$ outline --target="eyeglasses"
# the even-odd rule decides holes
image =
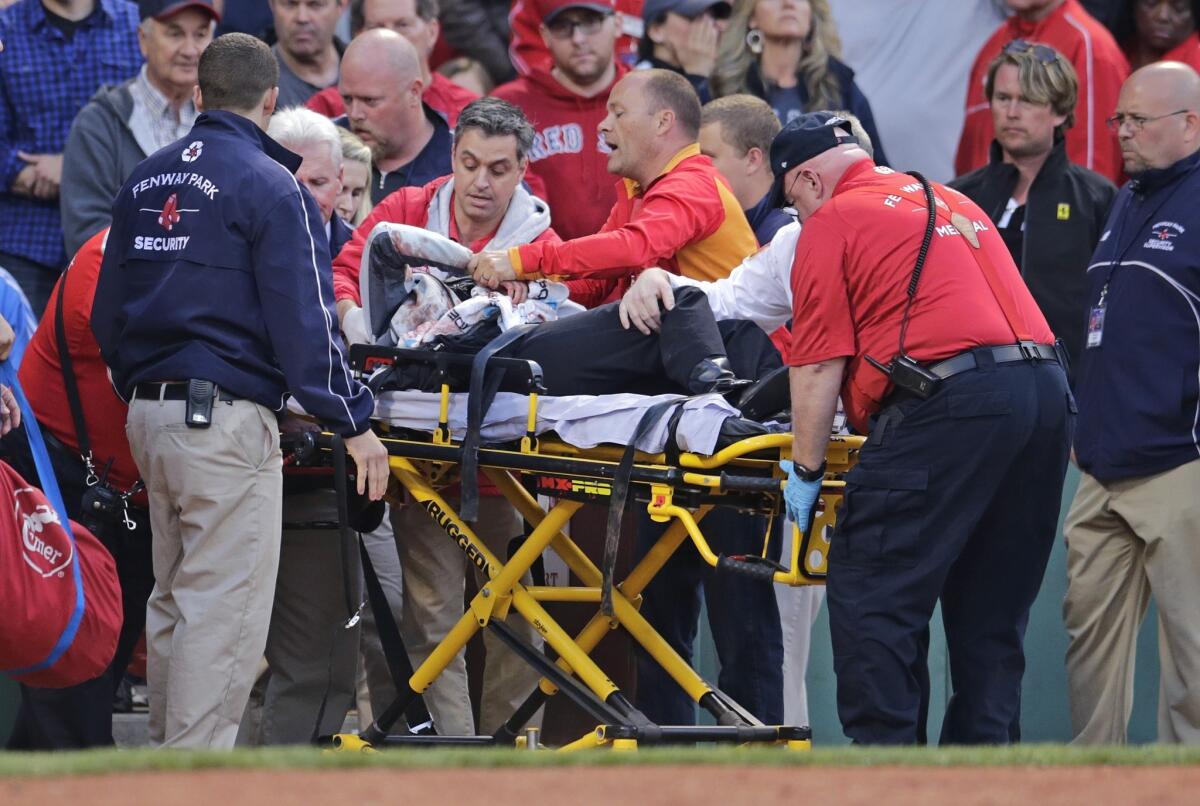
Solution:
[[[604,22],[612,15],[589,15],[585,17],[573,19],[557,17],[546,25],[547,29],[554,38],[565,40],[573,38],[577,28],[584,36],[590,36],[598,33]]]
[[[1147,123],[1181,114],[1187,114],[1193,110],[1182,109],[1173,112],[1155,116],[1148,116],[1120,113],[1114,115],[1105,121],[1110,131],[1118,133],[1127,122],[1134,133],[1140,132]]]
[[[1057,51],[1051,47],[1045,45],[1033,43],[1023,39],[1016,39],[1007,44],[1002,51],[1006,54],[1023,54],[1031,51],[1036,60],[1043,64],[1053,64],[1060,58]]]

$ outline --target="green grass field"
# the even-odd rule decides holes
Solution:
[[[376,753],[325,752],[314,748],[280,748],[226,752],[155,751],[142,749],[46,753],[0,753],[0,777],[217,769],[270,769],[407,768],[650,765],[708,765],[823,766],[846,767],[876,765],[926,766],[940,767],[963,766],[1200,765],[1200,747],[1156,746],[1077,748],[1060,745],[1020,745],[994,748],[820,748],[807,752],[792,752],[774,748],[648,748],[635,753],[617,753],[601,750],[564,754],[547,751],[534,752],[502,749],[437,750],[419,749],[391,749]]]

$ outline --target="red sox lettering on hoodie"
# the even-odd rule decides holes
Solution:
[[[545,201],[550,205],[553,229],[564,239],[572,239],[596,233],[603,225],[616,201],[616,177],[607,171],[608,156],[611,151],[599,136],[598,126],[605,116],[608,90],[589,98],[577,95],[546,73],[540,72],[532,76],[523,77],[497,88],[492,94],[521,107],[535,128],[535,140],[530,155],[530,171],[543,180],[547,189]],[[618,64],[613,84],[629,70],[624,65]]]

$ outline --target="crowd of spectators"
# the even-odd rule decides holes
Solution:
[[[776,193],[770,144],[781,127],[806,112],[836,109],[877,163],[947,181],[980,205],[998,228],[1037,303],[1076,363],[1088,338],[1088,268],[1131,165],[1129,139],[1160,118],[1117,114],[1132,72],[1163,60],[1200,68],[1200,0],[934,0],[906,4],[877,0],[379,0],[0,0],[0,262],[41,317],[61,272],[76,253],[99,257],[115,197],[138,163],[188,134],[200,113],[194,93],[200,56],[216,34],[237,30],[266,40],[279,67],[277,110],[269,134],[304,159],[296,177],[314,197],[327,229],[340,325],[350,342],[367,339],[356,279],[365,236],[381,220],[435,229],[479,253],[475,276],[505,284],[535,271],[568,277],[573,298],[590,308],[619,298],[629,287],[628,268],[658,266],[702,284],[724,279],[759,247],[797,239],[798,227]],[[815,614],[815,606],[779,608],[732,586],[724,590],[695,575],[650,602],[694,603],[684,614],[646,611],[683,655],[689,658],[701,583],[773,625],[743,647],[732,645],[737,627],[712,618],[733,688],[769,722],[795,717],[804,674],[784,673],[790,645],[808,640],[777,629],[781,612]],[[420,511],[396,507],[383,527],[384,544],[395,535],[403,575],[400,629],[418,662],[460,613],[466,565]],[[333,646],[302,643],[302,628],[318,614],[274,628],[266,652],[276,683],[261,681],[262,730],[246,741],[307,741],[323,675],[332,675]],[[296,611],[343,595],[314,581],[323,560],[297,533],[285,540],[275,611]],[[480,729],[492,732],[530,684],[500,646],[491,647]],[[427,696],[436,720],[454,733],[475,733],[462,657]],[[499,547],[521,524],[511,505],[488,502],[489,541]],[[352,707],[354,664],[335,670],[341,682],[331,715]],[[1179,704],[1169,738],[1190,739],[1200,727]],[[1187,677],[1197,659],[1190,643],[1178,641],[1173,675]],[[307,507],[328,513],[330,501],[290,495],[283,520]],[[1122,728],[1096,726],[1098,705],[1076,720],[1107,740],[1120,740]],[[1158,115],[1196,117],[1187,92],[1160,92],[1182,105]],[[731,519],[729,534],[762,536],[760,525]],[[647,668],[643,684],[660,704],[671,700]],[[1076,529],[1097,531],[1094,512],[1079,511]],[[1076,586],[1070,603],[1077,615],[1089,597]],[[1172,677],[1176,699],[1196,698]],[[1166,169],[1158,152],[1141,169]],[[1094,509],[1106,475],[1089,488]],[[1072,670],[1091,668],[1075,648]],[[28,719],[52,719],[53,702]],[[663,705],[663,721],[679,721],[678,711]],[[1072,680],[1093,699],[1110,696]]]

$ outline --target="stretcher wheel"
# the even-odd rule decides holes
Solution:
[[[353,752],[372,753],[377,752],[370,743],[366,741],[356,734],[339,733],[334,735],[332,741],[333,747],[335,751],[346,752]]]

